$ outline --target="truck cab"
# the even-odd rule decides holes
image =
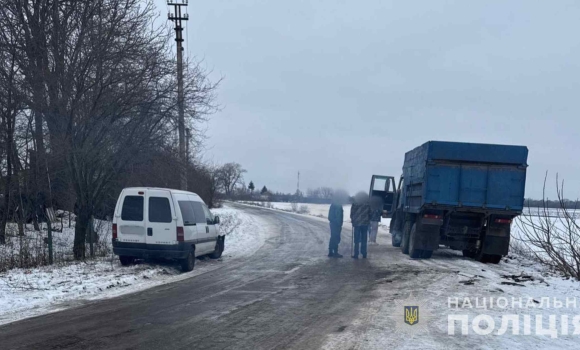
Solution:
[[[369,193],[369,197],[372,205],[382,207],[382,218],[391,218],[395,209],[397,194],[395,179],[393,176],[377,175],[372,175]]]

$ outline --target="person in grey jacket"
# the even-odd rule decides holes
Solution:
[[[354,203],[352,204],[350,216],[354,230],[353,234],[354,236],[354,250],[352,258],[358,259],[359,251],[359,246],[363,258],[367,258],[367,249],[368,229],[370,221],[371,211],[368,197],[363,192],[355,196]]]
[[[343,222],[343,208],[341,202],[335,199],[331,205],[329,210],[328,219],[330,223],[330,228],[331,234],[329,244],[329,250],[328,257],[342,258],[343,256],[338,253],[338,247],[341,240],[341,233]]]
[[[382,210],[379,208],[371,208],[371,212],[369,234],[369,242],[372,243],[377,244],[377,242],[378,226],[381,220]]]

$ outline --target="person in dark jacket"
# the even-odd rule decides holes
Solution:
[[[367,258],[367,249],[368,229],[370,221],[371,211],[368,197],[363,193],[359,193],[355,198],[351,208],[350,216],[354,230],[353,234],[354,236],[354,252],[351,258],[358,259],[359,251],[359,246],[363,258]]]
[[[330,224],[330,228],[331,234],[329,244],[329,250],[328,257],[342,258],[343,256],[338,253],[338,247],[341,240],[341,233],[343,222],[343,208],[341,202],[337,200],[334,200],[330,207],[328,217]]]

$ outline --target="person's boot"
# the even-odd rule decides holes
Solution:
[[[329,250],[328,257],[334,257],[334,253],[333,250]]]
[[[334,254],[335,259],[336,258],[343,258],[343,255],[342,255],[337,252]]]

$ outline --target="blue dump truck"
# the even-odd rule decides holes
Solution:
[[[462,251],[464,256],[473,258],[482,262],[497,263],[508,253],[512,220],[523,211],[528,150],[525,146],[517,146],[448,142],[430,141],[406,153],[402,175],[397,188],[394,176],[372,176],[370,193],[371,203],[381,203],[383,207],[383,217],[392,217],[390,228],[393,246],[398,247],[412,258],[430,258],[433,252],[441,245]]]

